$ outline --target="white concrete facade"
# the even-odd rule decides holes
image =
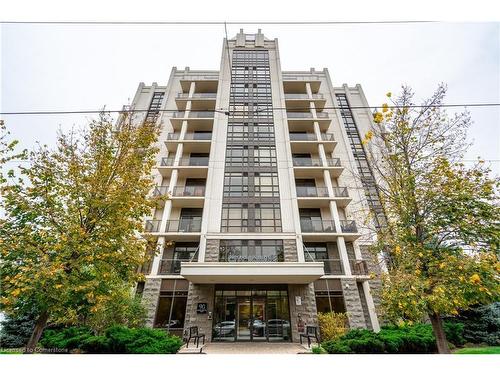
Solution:
[[[140,84],[131,107],[137,109],[151,109],[154,94],[161,96],[161,106],[155,120],[161,123],[162,130],[158,142],[157,167],[152,171],[157,187],[156,194],[168,195],[146,220],[145,231],[156,237],[159,249],[146,272],[146,287],[155,280],[163,280],[162,285],[174,280],[186,280],[193,284],[270,284],[305,285],[324,280],[331,280],[347,286],[335,292],[355,294],[354,303],[360,310],[352,313],[351,326],[365,326],[378,331],[379,325],[371,289],[369,259],[363,259],[362,247],[373,242],[373,228],[365,223],[369,211],[362,182],[357,176],[357,165],[335,95],[345,94],[351,107],[368,105],[361,86],[333,86],[328,70],[282,71],[277,40],[266,39],[260,31],[256,34],[245,34],[242,30],[235,38],[222,42],[220,71],[207,71],[173,68],[166,86]],[[267,232],[252,231],[228,232],[222,230],[222,209],[225,197],[224,192],[232,72],[231,59],[234,50],[268,50],[271,83],[276,162],[279,185],[279,205],[281,213],[281,231]],[[277,262],[226,262],[220,259],[219,246],[223,240],[277,240],[284,244],[285,258]],[[370,111],[353,109],[352,113],[361,137],[373,125]],[[152,326],[156,324],[161,295],[161,287],[155,304],[153,292]],[[175,258],[178,244],[190,249],[189,258]],[[324,246],[328,247],[328,258],[318,258],[318,253],[308,249]],[[315,323],[316,303],[310,317],[309,325]],[[290,305],[291,325],[298,319]],[[345,304],[348,316],[350,303],[346,298]],[[145,112],[137,120],[142,121],[149,114]],[[193,297],[189,293],[187,311]],[[290,295],[291,306],[297,300]],[[190,316],[190,322],[197,322],[196,317]],[[357,285],[357,290],[353,291],[351,284]]]

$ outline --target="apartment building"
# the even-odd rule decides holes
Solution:
[[[300,332],[308,325],[317,325],[317,312],[348,312],[349,327],[379,329],[374,292],[380,286],[380,280],[369,276],[378,269],[366,248],[373,240],[373,229],[383,219],[372,175],[361,140],[372,124],[372,114],[367,107],[367,102],[360,85],[333,87],[328,70],[281,71],[278,40],[267,39],[259,30],[257,34],[245,34],[242,29],[235,38],[223,41],[219,72],[173,68],[166,86],[140,84],[132,104],[137,109],[149,109],[141,118],[160,122],[162,127],[156,168],[152,171],[157,185],[151,194],[160,197],[160,202],[145,222],[145,233],[155,238],[159,251],[149,264],[144,266],[145,282],[138,285],[137,290],[148,309],[148,324],[181,335],[185,329],[195,326],[212,341],[298,341]]]

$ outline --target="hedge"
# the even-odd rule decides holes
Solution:
[[[40,342],[43,347],[48,348],[69,349],[67,350],[80,349],[88,353],[124,353],[133,354],[137,353],[146,354],[172,354],[177,352],[182,345],[182,341],[179,337],[168,335],[166,332],[149,328],[129,328],[122,326],[113,326],[104,331],[104,335],[94,335],[89,328],[83,327],[72,327],[55,330],[47,329]]]
[[[370,330],[362,329],[353,329],[337,340],[326,341],[321,344],[326,351],[331,354],[364,353],[433,353],[437,351],[435,340],[431,325],[426,324],[416,324],[411,326],[399,327],[391,326],[383,327],[380,332],[376,333]],[[445,330],[448,341],[454,345],[460,346],[466,342],[463,338],[463,325],[454,323],[445,323]]]

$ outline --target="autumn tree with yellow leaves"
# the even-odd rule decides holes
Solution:
[[[153,202],[146,196],[153,185],[150,172],[155,160],[158,127],[147,123],[134,125],[129,114],[123,114],[117,126],[108,115],[102,114],[81,131],[58,135],[57,148],[52,150],[45,146],[29,153],[29,164],[21,169],[19,178],[4,178],[1,185],[3,199],[1,205],[6,215],[0,221],[0,233],[1,309],[9,314],[21,313],[23,308],[35,306],[39,312],[34,331],[27,345],[28,350],[35,347],[47,322],[75,322],[88,315],[101,310],[103,305],[121,289],[130,288],[138,277],[137,269],[144,261],[146,241],[137,234],[142,228],[142,218],[150,212]]]
[[[443,316],[455,315],[473,305],[499,300],[500,294],[499,260],[500,234],[499,179],[493,177],[483,161],[467,166],[461,162],[466,148],[466,131],[472,121],[467,111],[449,117],[442,105],[447,87],[441,84],[432,96],[417,106],[411,88],[403,87],[401,94],[394,99],[388,94],[390,102],[374,114],[374,127],[365,137],[364,142],[378,185],[379,194],[387,217],[387,225],[379,231],[376,251],[385,255],[388,259],[387,272],[383,273],[382,304],[385,319],[394,322],[415,322],[430,318],[439,353],[450,353],[443,327]]]

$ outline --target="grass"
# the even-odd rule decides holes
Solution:
[[[500,346],[487,346],[483,347],[472,347],[462,348],[455,351],[454,350],[454,354],[500,354]]]

